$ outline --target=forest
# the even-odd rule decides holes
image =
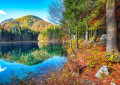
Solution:
[[[1,26],[0,29],[0,41],[3,42],[17,41],[36,41],[38,36],[39,32],[36,32],[29,29],[25,27],[24,27],[21,29],[20,25],[18,28],[14,28],[9,31],[5,29],[4,30]]]
[[[20,50],[17,53],[20,55],[13,55],[14,52],[9,52],[6,54],[1,53],[0,55],[5,59],[9,59],[22,64],[31,66],[38,63],[46,61],[51,57],[58,57],[58,56],[67,58],[67,60],[61,69],[53,67],[55,71],[51,70],[48,66],[47,70],[50,70],[50,72],[46,74],[30,76],[23,78],[15,77],[13,84],[26,85],[30,84],[31,85],[120,85],[120,44],[119,46],[120,38],[120,0],[54,0],[49,6],[48,12],[49,14],[48,18],[51,23],[48,22],[36,16],[30,15],[10,21],[1,24],[0,29],[0,41],[7,41],[29,41],[38,40],[39,49],[33,49],[25,53]],[[53,43],[45,46],[40,45],[41,44]],[[54,59],[59,62],[61,60]],[[60,45],[55,43],[62,43]],[[11,59],[8,57],[12,55]],[[55,46],[51,45],[54,43]],[[30,75],[32,72],[27,74]],[[44,64],[47,65],[43,69],[49,64]]]
[[[45,84],[68,85],[104,85],[102,84],[109,85],[119,85],[120,83],[120,75],[119,77],[120,71],[119,73],[120,67],[120,57],[119,46],[120,36],[119,38],[120,30],[120,25],[119,21],[120,9],[119,10],[120,5],[120,1],[118,0],[59,0],[59,2],[55,1],[53,1],[53,3],[49,5],[49,17],[50,21],[60,26],[64,31],[61,33],[64,35],[62,39],[69,41],[70,45],[69,44],[68,55],[68,62],[67,62],[62,70],[54,73],[54,72],[49,76],[48,80],[46,80]]]
[[[47,22],[36,16],[30,15],[26,15],[28,16],[24,16],[20,18],[15,19],[14,21],[14,19],[10,20],[9,19],[4,21],[0,23],[0,42],[4,42],[17,41],[37,41],[38,39],[38,37],[39,33],[43,31],[49,27],[54,26],[54,25],[48,22]]]
[[[69,1],[61,1],[61,0],[58,2],[54,2],[50,5],[49,9],[49,13],[50,21],[55,23],[61,26],[61,28],[64,27],[64,31],[65,35],[69,36],[69,39],[72,44],[72,36],[76,35],[75,36],[76,42],[76,52],[78,48],[78,40],[82,38],[83,38],[84,41],[85,39],[85,43],[89,43],[93,42],[102,41],[102,40],[106,42],[106,53],[113,50],[118,54],[119,50],[119,44],[118,46],[119,40],[119,6],[120,2],[118,1],[113,0],[93,1],[92,0],[86,1],[77,0],[75,1],[71,0]],[[102,39],[103,37],[103,36],[107,39]],[[71,49],[72,51],[72,46]],[[68,31],[69,29],[69,33]]]

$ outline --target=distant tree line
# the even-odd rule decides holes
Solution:
[[[50,40],[55,41],[59,41],[62,37],[62,31],[60,27],[58,26],[54,26],[50,27],[45,30],[41,32],[38,38],[39,41],[43,40],[44,41],[52,41]]]
[[[39,32],[32,31],[32,30],[27,27],[22,27],[18,26],[20,27],[15,27],[8,30],[3,28],[4,27],[0,26],[0,42],[11,41],[30,41],[37,40],[37,39]]]

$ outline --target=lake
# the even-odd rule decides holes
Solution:
[[[63,67],[64,64],[67,60],[67,53],[64,46],[60,43],[47,43],[29,42],[12,42],[10,43],[0,43],[0,84],[10,83],[17,78],[26,78],[30,76],[35,77],[33,76],[37,75],[37,77],[41,76],[41,75],[49,73],[49,71],[55,71],[55,69],[59,68],[59,69]]]

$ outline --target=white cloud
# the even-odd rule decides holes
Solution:
[[[0,10],[0,15],[4,14],[2,15],[8,15],[2,10]]]

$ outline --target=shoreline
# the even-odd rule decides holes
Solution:
[[[65,43],[70,41],[43,41],[45,42],[41,41],[11,41],[9,42],[0,42],[0,44],[5,43],[22,43],[27,42],[27,43],[31,42],[36,43],[40,42],[43,43],[54,43],[52,42],[57,43],[59,42],[60,44],[60,42]]]
[[[0,42],[0,44],[3,43],[16,43],[25,42],[29,42],[27,43],[31,42],[34,42],[35,43],[40,41],[12,41],[10,42]]]

